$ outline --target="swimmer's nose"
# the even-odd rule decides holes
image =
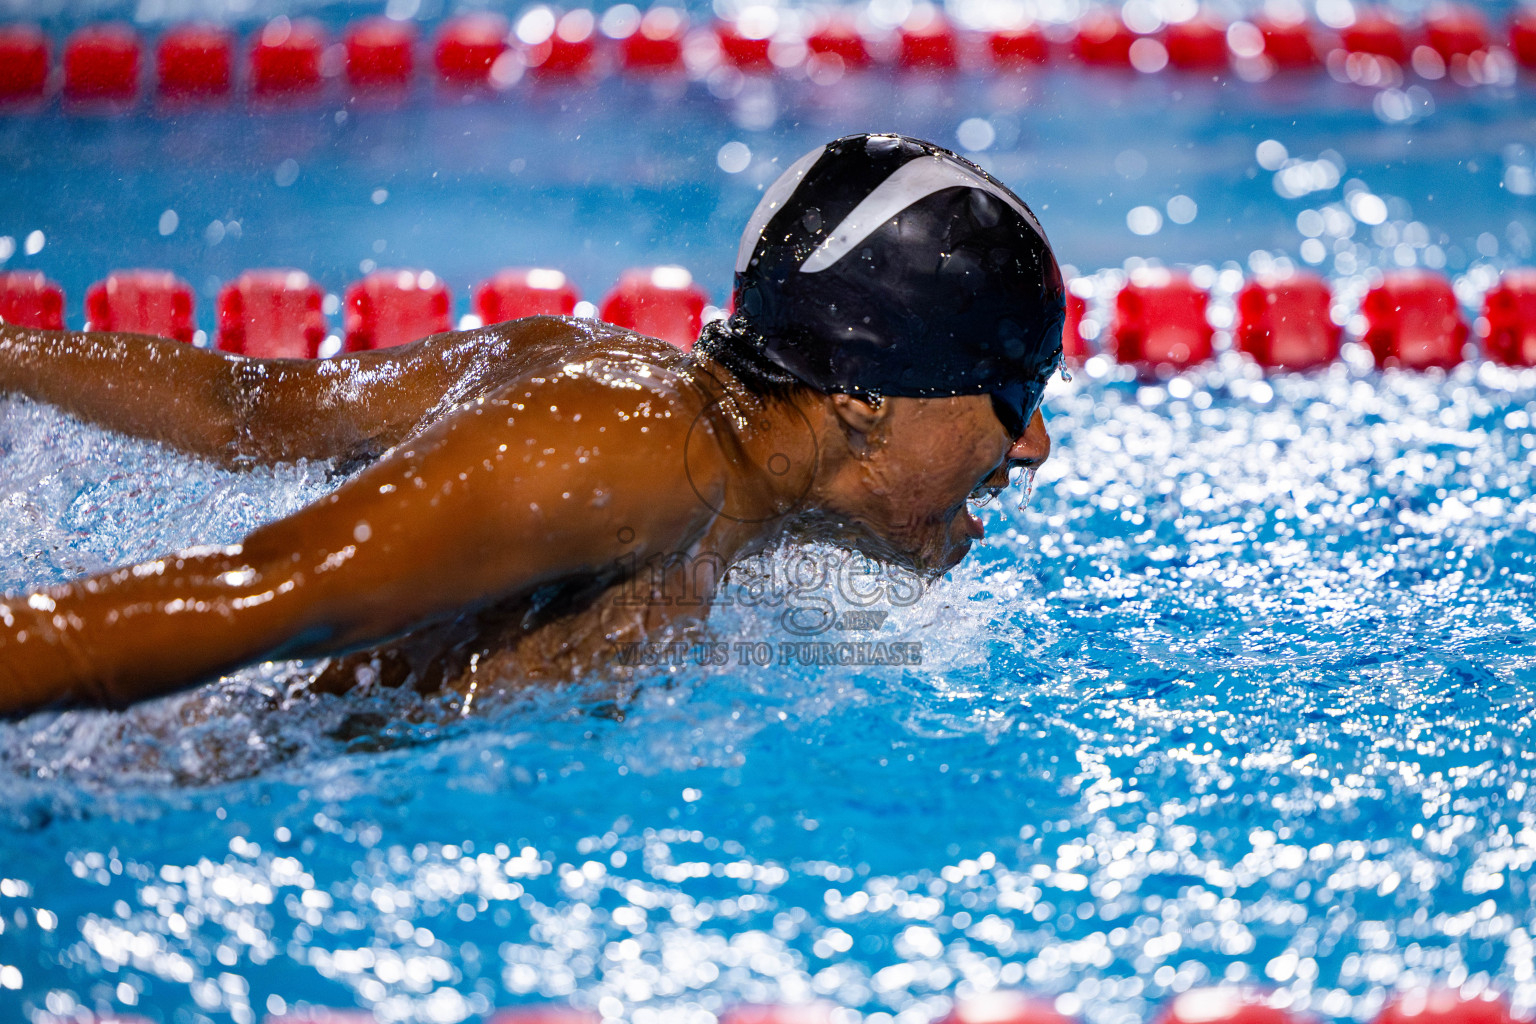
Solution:
[[[1009,466],[1020,466],[1036,470],[1050,457],[1051,441],[1045,425],[1043,415],[1037,411],[1025,432],[1008,451],[1006,459]]]

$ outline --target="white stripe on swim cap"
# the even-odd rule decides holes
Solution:
[[[735,273],[742,273],[747,269],[763,230],[771,218],[793,193],[810,169],[823,153],[826,147],[820,146],[800,158],[769,186],[750,218],[741,236],[735,268]]]
[[[801,266],[801,272],[814,273],[829,268],[897,214],[929,195],[956,186],[979,189],[1003,201],[1017,212],[1044,241],[1045,235],[1035,217],[1018,199],[959,162],[933,153],[904,164],[883,181],[839,223]]]

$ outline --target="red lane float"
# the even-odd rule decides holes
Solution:
[[[958,66],[958,44],[955,30],[947,18],[935,7],[926,7],[911,17],[900,27],[898,61],[900,68],[909,71],[926,71],[953,72]]]
[[[825,17],[806,40],[807,49],[813,55],[825,61],[835,58],[844,70],[860,70],[870,67],[872,60],[867,41],[852,18],[846,14],[834,13]]]
[[[63,310],[64,296],[61,286],[48,280],[41,271],[16,271],[0,274],[0,322],[23,327],[51,330],[64,330]]]
[[[1419,45],[1430,63],[1476,59],[1494,44],[1486,15],[1464,4],[1427,12],[1422,29],[1410,32],[1388,8],[1364,8],[1337,34],[1343,52],[1407,63]],[[64,92],[71,99],[129,100],[138,93],[142,47],[130,26],[110,23],[79,29],[64,46]],[[323,82],[324,35],[313,21],[278,16],[259,32],[249,54],[252,93],[265,96],[311,90]],[[186,26],[169,30],[157,50],[161,92],[167,96],[224,95],[234,79],[223,36],[217,28]],[[442,82],[476,87],[491,79],[493,66],[509,49],[508,22],[497,14],[475,13],[447,20],[435,41],[434,62]],[[369,18],[345,33],[346,72],[354,87],[402,86],[414,73],[414,41],[409,24]],[[592,71],[596,54],[595,19],[589,10],[572,10],[559,17],[557,30],[541,41],[524,40],[519,57],[535,75],[576,75]],[[616,42],[621,66],[635,72],[676,72],[683,68],[687,14],[674,7],[660,7],[645,13],[638,31]],[[33,25],[0,26],[0,102],[42,95],[47,90],[50,58],[47,38]],[[958,70],[967,58],[964,41],[940,12],[923,10],[897,32],[899,67],[947,72]],[[1204,14],[1187,22],[1170,25],[1148,42],[1161,47],[1175,69],[1218,72],[1228,66],[1230,45],[1222,24]],[[1077,21],[1070,49],[1080,63],[1101,67],[1131,67],[1132,45],[1142,39],[1112,11],[1096,10]],[[832,14],[805,41],[815,81],[824,64],[850,71],[866,67],[873,61],[868,42],[848,14]],[[1319,64],[1317,25],[1258,14],[1251,23],[1263,39],[1262,54],[1273,70],[1308,68]],[[1054,46],[1035,25],[990,31],[977,42],[996,69],[1011,70],[1048,62]],[[740,24],[721,22],[715,29],[717,49],[725,63],[749,72],[773,71],[772,37],[746,31]],[[1511,14],[1506,39],[1516,60],[1536,69],[1536,9],[1526,6]],[[1242,24],[1241,58],[1257,57],[1248,24]]]
[[[448,287],[430,271],[387,270],[375,272],[348,288],[345,298],[345,347],[347,351],[374,350],[411,342],[451,329],[451,297]]]
[[[997,30],[990,33],[987,40],[987,47],[994,67],[1004,70],[1018,70],[1041,66],[1050,61],[1050,43],[1037,24],[1030,23],[1010,28]]]
[[[1375,1019],[1374,1024],[1514,1024],[1515,1019],[1503,999],[1465,998],[1454,990],[1433,989],[1408,992],[1392,998]]]
[[[709,298],[693,281],[691,274],[681,266],[659,266],[626,270],[615,287],[603,300],[598,314],[605,321],[671,343],[686,351],[692,348],[702,326],[702,315]]]
[[[441,81],[452,86],[473,87],[484,85],[488,82],[492,66],[506,50],[509,27],[507,20],[499,15],[487,13],[475,13],[449,19],[439,31],[434,52],[434,63]]]
[[[1073,365],[1081,364],[1089,355],[1088,343],[1081,333],[1081,323],[1086,311],[1086,299],[1069,292],[1066,299],[1066,310],[1063,328],[1063,357],[1066,362]]]
[[[1212,356],[1212,329],[1206,318],[1209,295],[1185,275],[1162,271],[1148,274],[1125,285],[1116,295],[1113,331],[1117,361],[1149,368],[1169,367],[1177,371],[1208,361]]]
[[[269,1014],[263,1018],[263,1024],[376,1024],[377,1018],[369,1011],[352,1009],[342,1010],[322,1008],[314,1008],[306,1010],[295,1010],[280,1014]]]
[[[0,102],[21,98],[41,96],[45,92],[49,67],[49,49],[46,36],[37,26],[22,24],[0,25]]]
[[[82,28],[71,34],[66,42],[64,52],[64,92],[66,97],[77,100],[129,101],[136,96],[139,85],[142,46],[138,35],[133,28],[125,24],[111,22]]]
[[[346,70],[348,82],[355,87],[370,89],[403,89],[409,85],[414,69],[415,30],[407,24],[384,17],[375,17],[362,20],[350,26],[345,36]]]
[[[158,44],[156,61],[158,88],[161,95],[170,98],[216,97],[228,94],[231,88],[234,42],[232,35],[218,26],[191,24],[174,27],[167,31]]]
[[[1153,1024],[1297,1024],[1296,1018],[1287,1011],[1273,1005],[1259,992],[1241,989],[1213,987],[1189,990],[1164,1003]]]
[[[1317,42],[1311,25],[1304,20],[1281,20],[1268,16],[1260,16],[1253,21],[1263,40],[1263,53],[1274,65],[1277,70],[1295,70],[1312,68],[1319,64],[1319,58]]]
[[[1173,67],[1184,71],[1217,72],[1226,70],[1229,62],[1225,25],[1207,16],[1198,16],[1188,21],[1171,25],[1164,30],[1162,41],[1167,51],[1169,64]]]
[[[681,70],[684,40],[687,26],[686,15],[680,10],[666,5],[649,9],[641,19],[637,30],[619,42],[621,64],[627,71],[644,74],[666,73]]]
[[[1509,42],[1510,48],[1516,59],[1525,67],[1536,67],[1536,7],[1523,5],[1514,16],[1509,27]]]
[[[309,19],[290,19],[284,15],[268,22],[257,34],[250,51],[251,88],[257,96],[272,97],[305,93],[317,89],[322,81],[321,60],[325,45],[325,35],[319,23]]]
[[[1406,32],[1402,23],[1393,16],[1380,9],[1359,9],[1356,14],[1355,21],[1340,30],[1340,41],[1344,49],[1352,53],[1363,53],[1388,58],[1400,64],[1407,63],[1410,49]]]
[[[221,350],[257,358],[315,358],[326,335],[327,326],[323,310],[323,290],[304,273],[296,270],[250,270],[223,288],[218,299],[218,327],[216,344]]]
[[[1361,304],[1361,312],[1368,325],[1361,339],[1369,346],[1379,368],[1400,367],[1409,369],[1452,368],[1460,363],[1469,332],[1460,315],[1458,304],[1449,280],[1440,275],[1420,270],[1405,270],[1389,273],[1368,291]]]
[[[1084,16],[1077,24],[1072,44],[1073,53],[1079,61],[1090,66],[1111,67],[1129,67],[1131,46],[1139,38],[1123,21],[1118,13],[1096,10]]]
[[[535,75],[557,77],[568,77],[588,74],[593,70],[596,51],[596,19],[590,11],[582,9],[565,12],[558,20],[550,37],[526,47],[523,54],[524,61]]]
[[[1479,11],[1463,5],[1455,5],[1444,8],[1431,10],[1425,17],[1423,27],[1426,44],[1448,63],[1456,56],[1466,57],[1487,50],[1491,42],[1491,34],[1487,21]]]
[[[133,270],[115,272],[88,289],[85,302],[86,330],[146,334],[159,336],[186,343],[192,343],[196,329],[193,319],[194,301],[191,287],[169,271]]]
[[[581,296],[562,271],[544,268],[511,268],[503,270],[479,285],[475,293],[474,302],[476,314],[486,326],[534,315],[571,315]]]
[[[1077,1019],[1057,1011],[1051,1001],[1016,990],[1001,990],[957,1000],[950,1013],[942,1020],[940,1024],[1078,1024]]]
[[[720,53],[725,62],[741,71],[750,72],[767,72],[774,68],[769,54],[773,39],[769,35],[743,34],[743,27],[735,22],[721,20],[714,25],[714,32]]]
[[[1338,358],[1341,329],[1332,319],[1330,313],[1332,294],[1327,282],[1315,274],[1299,273],[1281,279],[1261,278],[1248,282],[1237,295],[1237,323],[1234,335],[1236,349],[1248,354],[1264,369],[1309,370],[1330,364]]]
[[[1489,358],[1508,365],[1525,366],[1536,365],[1536,270],[1523,269],[1507,272],[1496,286],[1489,290],[1485,297],[1484,314],[1487,324],[1484,351]]]
[[[719,1024],[832,1024],[834,1006],[823,1001],[803,1004],[754,1004],[740,1005],[728,1008],[719,1016]]]

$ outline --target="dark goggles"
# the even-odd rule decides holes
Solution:
[[[1017,439],[1023,436],[1043,401],[1045,389],[1050,379],[1062,366],[1064,353],[1059,345],[1043,370],[1034,379],[1023,381],[1011,381],[990,392],[995,413],[1011,438]]]
[[[1048,375],[1029,382],[1013,382],[991,393],[994,411],[1011,438],[1017,439],[1023,436],[1043,400]]]

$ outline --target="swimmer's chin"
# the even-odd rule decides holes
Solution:
[[[877,562],[905,570],[930,583],[956,567],[970,551],[973,541],[983,535],[982,524],[963,507],[936,524],[912,546],[903,546],[861,521],[820,521],[814,524],[800,524],[789,532],[798,541],[826,543],[861,554]],[[961,510],[974,522],[959,520]]]
[[[936,561],[942,566],[938,570],[938,574],[950,571],[963,561],[971,550],[975,542],[985,538],[985,528],[980,518],[968,507],[962,507],[949,522],[945,537],[944,553]]]
[[[985,526],[967,503],[953,510],[920,551],[903,557],[904,566],[932,581],[957,567],[968,555],[975,542],[985,538]]]

